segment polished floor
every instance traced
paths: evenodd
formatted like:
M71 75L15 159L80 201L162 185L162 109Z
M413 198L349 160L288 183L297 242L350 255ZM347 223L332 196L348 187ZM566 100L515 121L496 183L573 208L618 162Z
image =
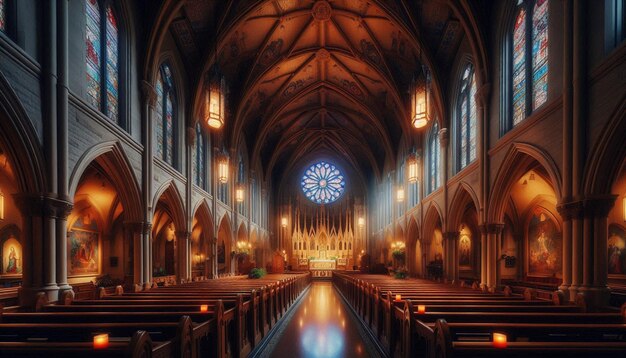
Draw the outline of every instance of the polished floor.
M311 286L306 295L295 309L296 310L285 324L285 328L275 342L263 356L280 357L323 357L327 358L336 357L373 357L377 356L363 338L359 324L347 310L345 304L330 282L316 281Z

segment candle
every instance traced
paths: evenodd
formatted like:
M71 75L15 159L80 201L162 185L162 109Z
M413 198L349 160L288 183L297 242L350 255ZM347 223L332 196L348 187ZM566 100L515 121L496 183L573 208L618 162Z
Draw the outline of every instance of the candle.
M109 340L109 338L108 334L100 334L93 337L93 345L94 349L104 349L108 348Z
M493 346L496 348L506 348L507 346L507 337L505 334L499 333L493 333Z
M418 314L425 314L426 310L426 306L424 305L418 305Z
M204 313L208 312L208 305L204 304L200 306L200 312Z
M397 301L401 301L401 295L400 294L396 294L396 296L395 300Z

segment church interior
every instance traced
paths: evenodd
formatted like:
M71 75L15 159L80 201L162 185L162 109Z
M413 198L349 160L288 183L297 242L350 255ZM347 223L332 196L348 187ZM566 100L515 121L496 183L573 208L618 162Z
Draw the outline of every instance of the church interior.
M626 357L626 0L0 0L0 356L5 357L413 357L569 356L574 357Z

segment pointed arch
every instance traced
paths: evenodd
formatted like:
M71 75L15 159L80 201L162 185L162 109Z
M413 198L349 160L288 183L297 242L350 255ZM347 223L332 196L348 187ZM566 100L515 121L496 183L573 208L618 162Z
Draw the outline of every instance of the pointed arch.
M187 221L185 218L185 211L182 198L173 180L170 180L162 185L156 192L152 205L155 211L159 202L166 204L166 210L170 216L175 226L176 230L187 230Z
M466 207L471 204L478 213L480 206L478 197L471 186L465 182L461 182L454 193L448 211L448 217L446 221L447 227L446 231L451 232L457 231L462 220Z
M562 199L561 186L561 175L555 162L548 153L531 144L515 142L511 146L508 151L498 170L494 184L491 191L490 200L490 204L488 208L487 218L490 223L499 223L503 222L506 209L511 188L518 178L530 169L537 164L545 171L559 203Z
M436 227L439 226L441 227L443 223L443 218L442 211L438 204L431 201L424 217L423 227L423 236L424 240L428 242L432 239L432 235Z
M0 144L11 160L11 164L15 168L17 181L20 192L27 193L39 193L47 191L47 182L45 174L45 162L40 143L35 130L19 99L0 70Z
M128 214L127 221L139 222L143 220L143 209L139 185L129 160L125 153L121 144L116 141L111 141L98 144L92 147L83 154L77 162L70 177L69 186L69 194L70 198L74 197L76 193L82 177L85 171L92 162L98 163L105 171L118 192L124 209Z
M213 234L213 229L215 224L213 216L212 216L208 202L204 199L201 199L196 205L193 211L193 217L197 219L198 224L202 226L204 230L212 236Z

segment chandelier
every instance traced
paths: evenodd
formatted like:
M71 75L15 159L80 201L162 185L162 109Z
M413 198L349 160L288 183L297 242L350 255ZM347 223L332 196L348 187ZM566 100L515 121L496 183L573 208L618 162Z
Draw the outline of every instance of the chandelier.
M207 78L204 94L204 119L209 126L216 129L220 129L225 123L225 95L226 89L225 80L217 64L217 62L212 68Z

